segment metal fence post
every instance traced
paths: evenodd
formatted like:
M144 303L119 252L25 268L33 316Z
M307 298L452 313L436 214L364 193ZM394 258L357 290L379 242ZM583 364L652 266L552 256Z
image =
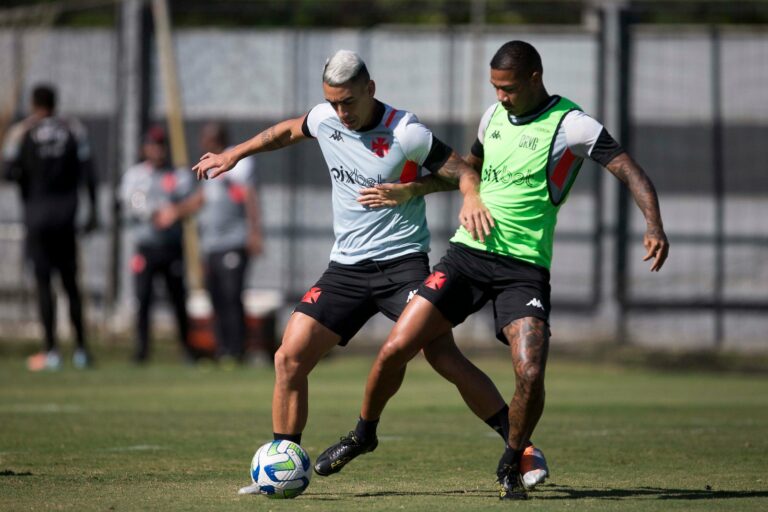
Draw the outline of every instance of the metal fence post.
M712 123L711 136L714 208L715 219L714 234L715 251L714 266L714 323L715 327L714 342L716 348L721 348L724 340L724 282L725 278L724 207L725 184L724 177L723 136L721 74L721 61L720 57L721 43L719 27L712 26L710 31L711 39L711 81Z
M617 328L618 344L629 344L629 334L627 328L627 321L629 289L630 284L628 259L630 238L629 213L629 190L622 184L618 184L619 188L617 196L616 256L615 267L616 298L618 303ZM620 9L618 13L618 38L619 44L618 61L619 69L617 103L618 107L618 137L625 149L630 150L632 137L630 117L631 101L631 12L626 9Z

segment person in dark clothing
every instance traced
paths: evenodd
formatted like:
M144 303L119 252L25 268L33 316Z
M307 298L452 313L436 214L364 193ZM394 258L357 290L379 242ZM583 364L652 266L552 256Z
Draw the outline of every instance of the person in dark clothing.
M186 310L186 288L184 278L184 266L181 221L177 218L172 218L175 204L187 200L195 190L195 181L188 170L174 169L169 165L166 134L161 126L153 126L147 131L142 148L145 160L127 170L122 179L120 195L127 218L132 228L136 250L130 261L130 267L134 277L135 292L138 303L137 326L137 345L133 360L141 364L149 359L149 320L153 297L153 282L156 275L163 275L177 323L179 340L187 358L194 361L195 355L188 343L188 320Z
M27 362L29 370L56 370L62 366L55 330L55 297L51 285L52 275L57 272L69 300L69 314L75 335L76 347L73 356L73 365L80 369L88 367L92 361L86 346L81 295L77 280L77 247L75 222L78 204L78 194L81 184L87 187L90 206L86 231L90 231L97 226L96 182L91 159L91 152L85 129L77 120L55 116L56 92L50 85L37 85L32 92L31 115L13 126L9 131L3 150L6 178L19 184L23 206L23 220L26 231L26 254L33 264L39 312L44 332L44 350L30 357Z

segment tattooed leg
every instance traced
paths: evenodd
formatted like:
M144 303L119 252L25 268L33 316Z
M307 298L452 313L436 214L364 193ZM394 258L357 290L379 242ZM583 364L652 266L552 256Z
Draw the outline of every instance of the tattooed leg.
M522 449L529 439L543 412L545 398L544 377L549 344L549 329L545 321L532 317L525 317L512 322L504 328L503 332L509 343L516 377L516 386L514 395L509 405L509 420L510 426L508 444L513 449Z

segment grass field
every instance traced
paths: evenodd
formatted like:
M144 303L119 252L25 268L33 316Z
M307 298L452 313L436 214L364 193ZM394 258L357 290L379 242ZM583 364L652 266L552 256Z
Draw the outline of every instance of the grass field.
M679 374L553 360L548 370L548 404L534 439L546 453L554 477L526 502L502 503L496 497L493 473L502 448L501 440L465 408L457 393L420 359L411 365L404 385L381 422L379 449L349 465L342 473L325 479L315 476L305 494L293 501L269 500L261 496L236 496L237 487L248 483L248 467L253 450L271 438L270 405L273 375L270 369L238 369L227 371L212 367L187 367L165 360L140 369L107 357L96 369L81 373L68 368L56 374L29 374L21 358L5 354L0 357L0 510L166 510L330 510L337 511L418 510L708 510L768 510L768 377L690 372ZM354 425L370 358L339 356L323 362L311 377L311 418L302 443L312 458ZM499 347L498 358L477 358L475 362L492 376L507 397L513 384L505 352Z

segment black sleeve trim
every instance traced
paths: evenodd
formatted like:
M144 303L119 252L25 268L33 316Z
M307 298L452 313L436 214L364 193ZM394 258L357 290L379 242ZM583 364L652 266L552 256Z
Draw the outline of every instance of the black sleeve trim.
M423 166L433 173L437 172L445 163L453 152L453 149L438 139L437 137L433 136L433 142L429 153L423 164Z
M590 158L605 167L614 158L625 151L623 147L611 136L605 128L603 128L600 133L591 151Z
M308 125L308 121L309 111L305 116L302 125L302 132L306 137L310 138L314 138L311 134Z
M476 139L470 149L471 154L480 159L484 159L484 147L482 142L478 139Z

